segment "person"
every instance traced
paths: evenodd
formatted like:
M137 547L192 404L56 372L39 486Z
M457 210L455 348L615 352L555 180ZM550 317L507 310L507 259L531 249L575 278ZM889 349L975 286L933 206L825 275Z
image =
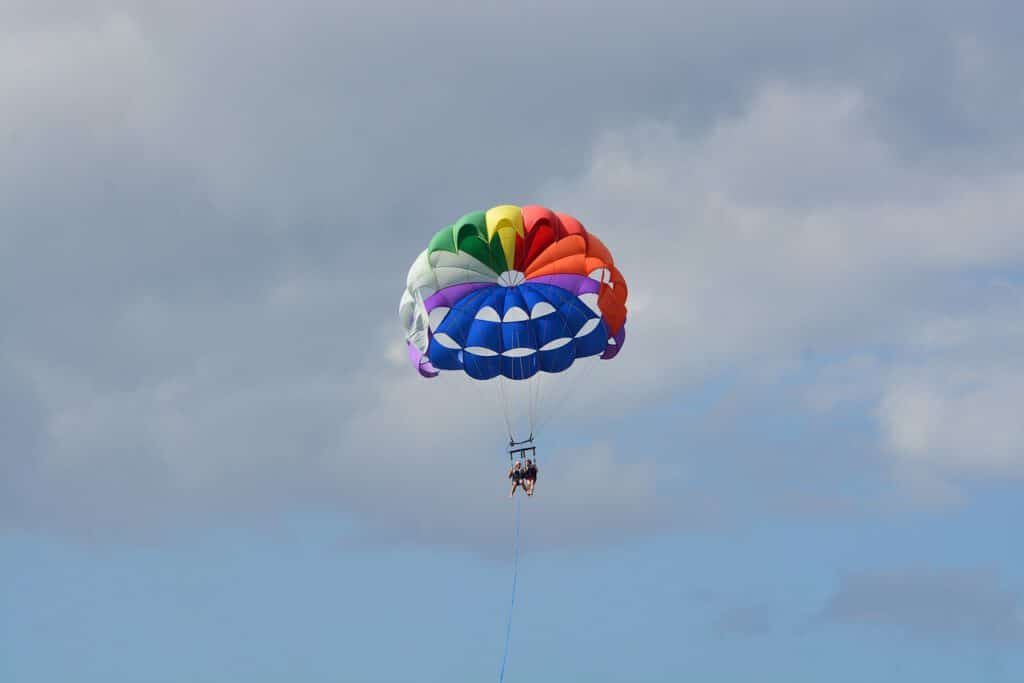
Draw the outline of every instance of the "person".
M523 470L521 461L516 461L508 473L508 478L512 480L512 487L508 498L512 498L517 489L521 486L525 489L525 485L523 482L523 478L524 470Z
M537 465L529 459L527 459L523 474L524 488L528 496L533 496L538 470Z

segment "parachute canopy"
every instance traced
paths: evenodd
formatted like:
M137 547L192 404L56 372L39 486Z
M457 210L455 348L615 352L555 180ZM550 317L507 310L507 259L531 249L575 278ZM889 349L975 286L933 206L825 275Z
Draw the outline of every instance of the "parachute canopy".
M460 371L479 381L500 377L516 380L528 379L539 372L558 373L567 369L578 359L598 355L603 359L615 358L625 339L627 286L608 249L574 217L539 206L503 205L468 214L438 232L411 266L398 309L412 363L423 377L436 377L440 371Z

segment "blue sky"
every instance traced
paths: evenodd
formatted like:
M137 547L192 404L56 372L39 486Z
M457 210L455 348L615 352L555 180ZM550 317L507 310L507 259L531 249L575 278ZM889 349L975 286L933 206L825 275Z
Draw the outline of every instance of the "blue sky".
M506 680L677 680L682 675L713 681L742 681L764 676L796 681L885 679L939 681L1014 681L1024 666L1018 640L997 637L1009 622L992 601L1021 610L1021 547L1013 541L1022 507L1016 489L994 485L972 491L971 502L953 509L891 509L866 503L856 511L782 512L775 519L727 521L714 528L665 532L586 547L536 548L535 535L546 519L524 500L519 587ZM25 531L6 534L0 580L4 587L3 654L4 680L198 680L484 680L497 674L510 590L512 509L491 531L500 547L490 558L465 549L441 549L414 543L346 542L355 529L345 516L325 512L282 515L245 526L224 525L143 542L68 540ZM746 428L774 441L813 431L790 424L794 416L757 415L743 419ZM867 576L867 587L854 597L875 596L862 624L828 608ZM819 428L821 439L843 441L861 426L840 419ZM939 601L931 610L915 602L900 610L909 583L929 584L923 599ZM705 390L705 408L690 406L690 415L709 414L714 391ZM724 495L743 496L749 486ZM944 599L959 611L944 610Z
M56 680L72 674L80 680L314 680L478 680L496 676L510 585L509 567L467 553L408 547L344 551L337 542L339 519L314 517L254 530L224 529L150 548L92 548L18 536L6 539L3 578L5 588L4 663L7 680ZM888 528L860 523L814 523L773 525L727 534L672 534L586 551L530 552L530 527L544 522L525 510L524 547L507 680L558 680L578 676L594 680L676 680L682 675L714 681L741 681L765 675L799 681L848 680L899 675L903 681L1015 680L1023 663L1017 644L996 644L955 633L919 634L902 625L833 623L821 614L846 574L887 566L964 568L1019 565L1020 551L1009 548L1019 504L995 495L985 504L953 516L907 519Z
M467 212L505 203L539 203L577 216L611 248L630 287L627 347L582 380L545 380L546 409L557 415L542 433L539 495L522 503L523 546L506 681L1017 681L1024 677L1024 552L1016 541L1024 473L1024 345L1024 94L1019 81L1021 9L1011 3L747 2L596 4L233 3L65 2L9 2L0 12L0 595L0 680L21 683L175 681L469 681L497 679L511 592L513 505L505 496L505 431L495 391L446 378L423 381L409 367L396 311L408 267L436 230Z

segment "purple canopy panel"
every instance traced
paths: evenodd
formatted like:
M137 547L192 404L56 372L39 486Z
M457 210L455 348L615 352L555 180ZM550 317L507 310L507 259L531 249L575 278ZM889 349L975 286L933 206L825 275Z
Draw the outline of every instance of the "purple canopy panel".
M587 276L571 274L558 274L554 275L547 275L529 279L526 282L547 284L559 287L573 293L578 296L585 293L599 293L600 289L601 283Z
M615 342L609 341L603 353L600 358L605 360L614 358L620 351L624 343L625 335L625 321L618 332L614 335L612 339Z
M406 342L411 362L422 377L429 378L435 377L440 373L432 365L427 357L414 345L410 342Z
M462 298L470 293L483 288L498 286L493 282L472 282L446 287L436 292L424 301L425 308L428 314L436 307L441 306L451 307Z

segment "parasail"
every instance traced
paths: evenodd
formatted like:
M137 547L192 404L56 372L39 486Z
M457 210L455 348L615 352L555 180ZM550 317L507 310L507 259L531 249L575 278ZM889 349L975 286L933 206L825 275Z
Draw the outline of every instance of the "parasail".
M625 341L627 285L608 248L572 216L540 206L503 205L468 214L438 231L411 265L398 309L412 365L423 378L433 378L442 373L460 373L477 382L530 383L544 374L558 375L586 358L614 359ZM534 408L531 403L530 440L533 436Z

